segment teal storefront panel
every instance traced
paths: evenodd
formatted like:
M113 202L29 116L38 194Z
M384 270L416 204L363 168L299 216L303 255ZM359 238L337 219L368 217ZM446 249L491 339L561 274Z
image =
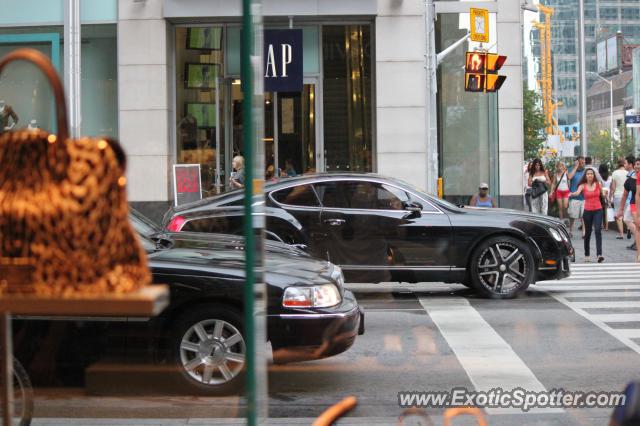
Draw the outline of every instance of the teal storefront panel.
M303 32L303 71L304 75L316 75L320 74L319 56L319 30L318 26L307 26L302 28ZM226 55L225 59L227 75L240 76L240 27L233 26L227 28L226 37Z
M64 4L63 0L20 0L19 2L15 0L0 0L0 26L22 26L45 25L62 25L64 21ZM117 22L117 0L81 0L81 18L82 22Z

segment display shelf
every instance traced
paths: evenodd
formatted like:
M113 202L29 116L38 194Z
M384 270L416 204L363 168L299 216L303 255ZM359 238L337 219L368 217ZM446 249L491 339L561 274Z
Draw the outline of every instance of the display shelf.
M64 316L121 316L144 317L157 315L169 304L169 291L167 285L152 285L144 287L137 291L124 294L77 295L61 297L48 297L13 294L0 296L0 312L7 312L13 315Z

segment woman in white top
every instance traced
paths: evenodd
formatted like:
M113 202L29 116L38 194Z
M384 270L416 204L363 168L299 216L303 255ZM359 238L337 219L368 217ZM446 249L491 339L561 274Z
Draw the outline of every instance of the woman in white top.
M604 230L607 231L609 226L608 209L610 206L608 201L610 198L610 190L613 179L609 172L607 164L600 164L598 170L603 180L602 189L602 194L604 198L606 205L603 206L603 220Z
M627 178L627 174L632 170L633 165L629 163L627 159L618 159L618 167L612 174L612 183L610 188L609 197L610 202L615 211L617 210L622 202L622 197L624 190L624 184ZM615 237L620 240L624 238L624 223L622 218L616 218L616 222L619 236Z
M551 180L540 159L537 158L533 160L529 174L528 184L533 188L535 180L541 182L547 186L551 184ZM534 199L532 196L532 212L547 215L548 211L548 190Z
M568 171L565 164L560 160L556 165L556 170L554 177L553 189L554 191L559 213L559 218L564 220L568 208L569 200L570 188L568 175Z

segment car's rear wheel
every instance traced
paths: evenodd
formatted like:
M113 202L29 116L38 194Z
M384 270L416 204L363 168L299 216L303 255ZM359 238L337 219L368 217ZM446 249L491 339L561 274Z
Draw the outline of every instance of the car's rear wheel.
M483 296L496 299L502 299L513 298L526 289L533 280L534 272L534 258L527 244L517 239L505 235L488 239L479 245L473 253L470 266L470 276L473 287Z
M200 394L221 395L238 392L242 387L246 353L246 346L242 319L240 313L226 307L215 305L209 305L200 307L179 318L170 345L173 360L178 370L178 378L187 386L190 391Z

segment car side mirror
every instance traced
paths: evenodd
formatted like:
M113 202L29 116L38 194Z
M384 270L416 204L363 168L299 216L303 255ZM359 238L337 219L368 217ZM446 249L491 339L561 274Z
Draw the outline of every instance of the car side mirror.
M306 253L308 253L308 246L304 244L301 244L297 243L295 244L291 244L291 246L302 251Z
M417 218L421 217L422 209L422 205L419 204L421 203L413 202L403 202L403 209L409 213L405 215L405 219L410 219Z

